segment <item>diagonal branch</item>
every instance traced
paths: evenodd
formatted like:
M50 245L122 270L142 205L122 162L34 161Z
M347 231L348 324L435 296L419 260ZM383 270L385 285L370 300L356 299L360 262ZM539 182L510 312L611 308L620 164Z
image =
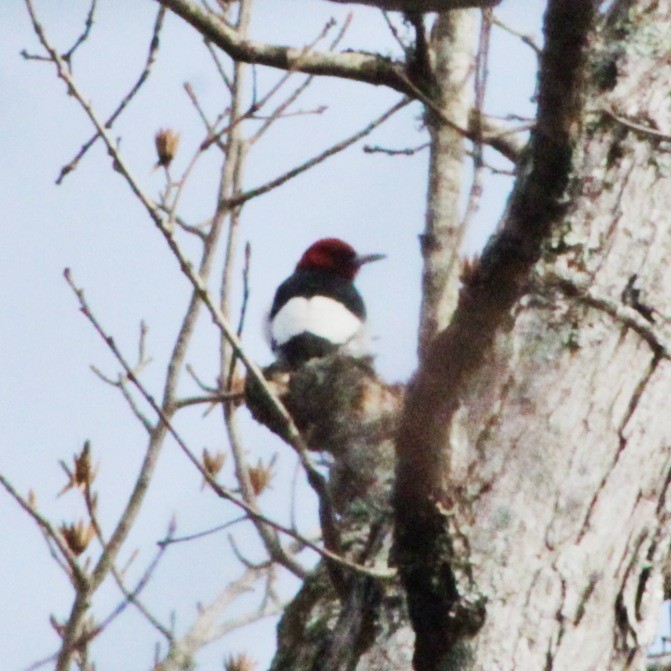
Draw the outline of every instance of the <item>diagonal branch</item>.
M415 12L445 12L456 9L479 8L484 9L498 4L501 0L330 0L333 2L344 4L360 4L374 6L384 10L392 11Z
M159 36L163 23L165 13L162 7L158 12L155 22L146 61L142 71L132 87L117 106L114 111L105 122L105 128L110 129L141 88L149 76L157 55L159 44ZM60 185L68 174L77 168L79 162L100 137L100 133L94 133L82 146L77 153L67 164L63 166L55 184ZM74 50L80 41L61 58L68 62ZM82 37L89 34L85 32Z
M229 208L237 207L254 198L264 194L278 187L334 155L343 151L371 133L388 119L411 102L410 98L403 98L380 116L372 121L365 127L346 139L339 142L312 158L264 184L234 196L227 204Z
M264 65L280 69L301 72L309 74L331 76L377 85L384 85L404 93L409 93L403 74L406 66L402 63L380 55L358 52L335 53L272 45L243 38L236 30L212 14L202 9L190 0L155 0L163 6L174 12L237 61Z
M88 583L88 579L86 573L79 565L74 555L63 541L61 535L51 524L47 519L38 513L28 500L24 499L11 484L9 480L0 473L0 484L15 500L25 512L29 514L44 533L46 538L50 539L54 543L65 560L69 569L71 578L74 584L85 590Z

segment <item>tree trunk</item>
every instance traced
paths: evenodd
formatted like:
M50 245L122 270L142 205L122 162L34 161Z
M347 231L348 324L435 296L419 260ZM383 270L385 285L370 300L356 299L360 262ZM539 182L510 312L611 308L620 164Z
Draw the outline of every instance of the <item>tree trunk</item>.
M671 477L671 426L664 409L671 393L670 351L665 344L671 310L671 123L670 87L671 1L618 2L606 17L587 1L550 0L546 22L546 45L539 84L539 120L500 234L487 247L480 268L468 278L451 326L435 340L410 391L398 444L399 460L396 500L400 562L417 640L414 665L419 669L582 669L610 671L640 668L655 632L670 541L668 487Z
M394 471L394 439L403 391L401 387L387 385L379 380L368 360L336 355L310 362L289 374L276 364L265 371L267 378L274 384L310 447L327 455L330 461L329 496L334 513L337 539L325 538L325 546L356 565L387 572L392 536L391 494ZM400 671L410 668L414 641L399 577L380 579L322 560L303 585L298 595L286 609L278 628L278 650L271 666L271 671L348 671L374 669L381 671ZM266 413L251 384L247 391L248 405L256 418L274 429L272 414Z

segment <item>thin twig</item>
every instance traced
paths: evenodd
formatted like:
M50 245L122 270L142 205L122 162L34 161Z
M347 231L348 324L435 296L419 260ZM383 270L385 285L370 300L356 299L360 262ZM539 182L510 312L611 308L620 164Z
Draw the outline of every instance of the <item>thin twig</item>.
M0 473L0 483L25 512L29 514L50 540L54 543L65 560L69 568L69 574L76 586L84 588L88 585L88 578L79 565L74 555L64 543L61 535L51 524L48 520L41 515L32 507L28 501L17 492L6 477Z
M174 408L179 409L195 405L207 404L210 405L214 404L240 401L244 400L244 393L240 392L216 392L211 395L195 396L176 400L173 405Z
M221 137L244 120L249 119L267 104L268 102L300 68L300 55L298 59L259 101L256 96L256 86L254 85L253 102L245 113L232 114L232 124L212 135L206 142L208 146L213 142L219 142ZM333 20L329 21L312 43L302 48L304 53L309 53L314 46L325 37L334 24ZM308 77L289 98L292 103L312 81L312 77ZM270 121L262 125L262 129L246 141L252 145L273 121ZM336 39L336 43L341 39L349 24L347 21ZM237 61L235 67L238 71L247 64ZM233 92L238 88L234 79L230 87ZM279 108L284 109L291 103L282 103ZM270 115L272 120L280 112L276 111ZM238 27L238 35L241 29Z
M221 78L228 90L232 93L232 83L230 79L226 73L220 60L217 54L212 45L211 41L205 38L204 42L207 49L211 56L217 70Z
M427 142L417 146L401 149L395 149L387 148L375 145L365 145L362 149L364 153L373 154L378 153L393 157L398 156L411 156L430 147L430 143Z
M399 32L397 28L392 22L387 11L382 11L383 17L390 31L392 36L401 49L402 53L407 57L409 46L403 42L400 36Z
M164 554L165 550L165 546L159 546L159 549L132 591L129 591L125 586L121 576L115 568L112 573L119 588L122 592L125 598L113 612L108 615L101 626L102 629L123 612L128 604L132 604L144 616L147 621L169 641L172 641L174 637L171 631L167 628L152 614L148 610L139 600L139 595L149 582L159 563Z
M206 537L215 534L241 522L243 522L249 519L247 515L243 515L218 526L199 532L178 537L167 537L157 543L160 547L162 547L179 543L188 542Z
M79 301L81 312L93 326L127 374L130 380L157 414L161 421L180 448L218 496L227 500L246 512L249 517L260 521L271 526L280 532L298 541L337 565L365 575L381 579L388 579L395 575L394 571L385 572L377 571L358 565L316 545L291 529L266 517L257 510L234 495L231 491L217 483L202 465L199 460L188 447L159 405L138 379L134 377L130 366L112 338L106 332L91 311L85 299L83 291L74 283L70 272L66 269L65 276L66 280Z
M503 22L495 16L492 15L491 23L512 35L519 38L522 42L531 48L535 53L537 57L540 57L542 53L542 49L535 41L532 35L525 34L518 31Z
M116 120L139 91L149 76L156 57L159 45L159 35L162 27L165 14L165 7L160 7L156 18L150 43L148 55L143 69L135 83L104 124L106 129L111 129ZM76 168L83 157L100 136L99 131L87 140L82 146L73 159L63 166L55 183L60 185L65 177ZM67 61L67 54L60 59ZM53 60L53 53L50 58Z
M397 112L412 102L410 98L403 98L378 118L374 120L364 128L348 138L334 145L318 155L261 186L249 190L240 194L227 202L227 207L236 207L250 200L268 192L278 187L332 156L343 151L369 134Z
M603 107L602 110L605 115L626 127L637 132L654 137L661 140L671 141L671 135L662 132L650 127L632 121L615 113L613 109L608 107Z
M250 146L258 141L273 123L277 119L287 115L284 114L286 109L292 104L304 93L314 80L314 75L310 75L282 102L273 111L265 122L247 141ZM351 24L353 14L349 13L339 32L329 46L329 50L334 50L344 37ZM293 68L288 71L268 93L264 97L262 104L268 101L297 70ZM320 41L325 38L330 29L336 24L332 19L324 27L321 34L310 44L304 48L306 51L312 49ZM323 107L318 108L318 113L321 113L327 108ZM262 105L255 105L255 112L259 110ZM259 118L256 114L254 118Z
M285 111L275 115L264 115L254 114L252 117L253 120L263 121L272 120L288 119L296 117L322 115L329 109L326 105L321 105L312 109L299 109L294 111L288 112Z
M245 245L244 263L242 275L242 301L236 333L239 339L242 336L250 293L249 275L251 259L251 246L248 241ZM230 362L227 378L227 388L230 390L235 381L234 372L235 374L235 365L238 357L232 356Z
M72 65L72 58L75 52L88 38L91 32L93 26L97 0L92 0L85 22L84 28L81 34L77 38L69 50L62 55L63 60Z

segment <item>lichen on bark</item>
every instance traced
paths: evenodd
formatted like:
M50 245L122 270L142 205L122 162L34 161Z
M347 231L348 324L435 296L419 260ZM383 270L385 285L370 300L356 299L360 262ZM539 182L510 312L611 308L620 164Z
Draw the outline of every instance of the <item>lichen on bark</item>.
M294 371L276 364L266 369L265 374L290 412L310 449L321 452L329 462L328 492L335 512L339 551L344 558L366 567L388 569L392 536L391 495L394 471L394 439L404 390L401 386L385 384L376 374L370 359L337 355L313 360ZM376 668L382 671L409 669L414 639L406 609L404 592L397 578L382 580L340 569L335 581L332 568L325 559L317 565L285 612L278 626L278 650L271 667L273 671L306 670L332 671ZM256 417L281 435L281 426L273 422L255 388L251 383L248 387L248 405Z

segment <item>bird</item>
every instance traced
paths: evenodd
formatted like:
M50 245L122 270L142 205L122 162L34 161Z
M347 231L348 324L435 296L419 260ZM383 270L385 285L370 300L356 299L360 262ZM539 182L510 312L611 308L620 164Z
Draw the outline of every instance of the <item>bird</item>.
M366 318L365 304L353 281L364 264L385 258L384 254L359 255L352 246L338 238L324 238L313 243L303 254L297 264L294 273L281 283L276 292L267 321L267 330L271 347L279 362L295 368L312 359L326 356L337 351L353 356L362 356L366 354L365 322Z

